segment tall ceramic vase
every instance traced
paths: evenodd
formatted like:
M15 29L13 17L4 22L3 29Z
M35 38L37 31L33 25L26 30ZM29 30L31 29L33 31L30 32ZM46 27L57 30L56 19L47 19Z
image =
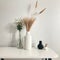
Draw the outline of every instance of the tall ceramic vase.
M32 49L32 38L30 32L26 32L25 43L26 41L25 45L25 49L30 50Z

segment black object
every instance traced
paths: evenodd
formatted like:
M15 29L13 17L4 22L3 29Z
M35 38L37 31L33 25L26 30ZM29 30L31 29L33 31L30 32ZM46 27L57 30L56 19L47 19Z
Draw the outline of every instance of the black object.
M46 57L45 60L48 60Z
M43 49L44 47L41 40L40 42L39 40L39 43L37 47L39 48L37 49Z
M1 58L1 60L4 60L4 58Z
M45 58L45 60L52 60L52 58Z
M48 58L48 60L53 60L50 58Z

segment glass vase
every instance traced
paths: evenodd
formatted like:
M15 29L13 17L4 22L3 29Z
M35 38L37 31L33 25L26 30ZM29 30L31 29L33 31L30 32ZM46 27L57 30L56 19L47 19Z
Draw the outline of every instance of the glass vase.
M21 32L19 30L19 39L18 40L17 47L21 49L22 47L23 49L22 45L21 36Z

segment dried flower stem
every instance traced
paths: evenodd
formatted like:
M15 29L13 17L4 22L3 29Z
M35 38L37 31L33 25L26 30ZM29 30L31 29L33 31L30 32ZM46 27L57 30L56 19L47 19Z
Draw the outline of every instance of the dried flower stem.
M46 8L45 8L38 13L40 14L44 12Z
M37 0L35 6L36 9L38 5L38 0Z

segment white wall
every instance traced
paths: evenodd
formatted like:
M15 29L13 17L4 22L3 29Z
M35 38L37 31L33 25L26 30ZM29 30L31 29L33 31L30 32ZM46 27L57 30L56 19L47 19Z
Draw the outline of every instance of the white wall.
M60 6L59 8L60 4L60 0L54 0L52 1L53 0L49 1L51 2L51 10L50 8L51 12L50 11L51 15L51 24L52 22L51 29L51 41L50 39L51 44L50 47L54 49L59 55L60 57L60 46L59 48L60 44ZM59 58L58 60L60 60Z
M45 43L48 43L48 46L55 50L60 56L60 51L58 50L60 50L59 46L60 44L60 40L59 42L60 36L59 38L60 34L60 19L59 21L60 17L60 6L59 8L60 4L60 0L40 0L39 4L40 2L40 9L42 9L46 7L47 8L45 12L41 14L37 20L35 22L31 30L31 33L33 40L35 43L39 41L40 40L41 40ZM13 21L14 23L14 19L20 17L21 16L25 16L27 12L27 10L28 2L32 0L0 0L0 46L9 46L13 38L11 37L15 35L13 34L17 31L13 32L12 30L12 32L8 29L7 28Z
M0 27L1 27L0 32L1 34L0 34L0 41L1 43L0 43L0 46L6 46L9 45L11 41L11 39L12 38L11 35L15 32L12 31L7 28L11 27L10 24L12 24L13 22L15 22L15 18L19 18L20 16L26 16L27 12L28 3L30 2L30 0L0 0ZM38 40L48 40L48 37L50 37L48 36L49 35L49 32L48 33L49 29L48 29L49 27L48 24L50 24L48 23L49 21L47 17L48 15L47 15L48 12L45 11L44 13L41 14L39 17L40 17L40 19L38 17L37 20L35 22L31 30L32 37L34 42L37 42ZM45 1L43 2L43 1L41 1L41 7L40 7L40 10L41 10L47 6L47 4L44 4L44 3L47 3L47 1L46 2ZM46 31L48 29L48 31ZM45 20L45 19L47 19ZM34 2L33 2L34 3ZM43 4L42 4L43 3ZM32 4L33 5L33 4Z

